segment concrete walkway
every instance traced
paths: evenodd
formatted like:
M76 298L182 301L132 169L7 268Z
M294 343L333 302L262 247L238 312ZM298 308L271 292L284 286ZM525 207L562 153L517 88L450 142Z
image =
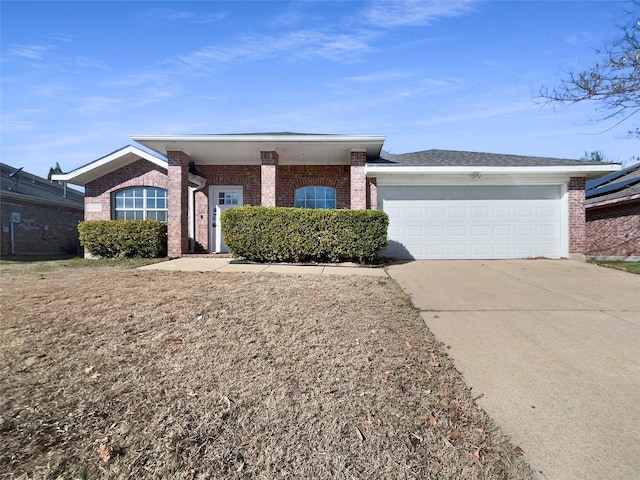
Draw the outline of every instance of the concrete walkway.
M355 275L382 276L388 276L384 268L370 267L362 267L352 263L317 265L273 264L261 264L238 262L230 258L210 257L183 257L141 267L141 270L197 271L236 272L271 273L292 274Z
M449 352L476 396L481 396L478 403L525 452L525 456L540 479L640 479L640 276L575 261L563 260L515 260L511 261L419 261L389 266L388 272L412 298L413 302L436 337L450 347Z

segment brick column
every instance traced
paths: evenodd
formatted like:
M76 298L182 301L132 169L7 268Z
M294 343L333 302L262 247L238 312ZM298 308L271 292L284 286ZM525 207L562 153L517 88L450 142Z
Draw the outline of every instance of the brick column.
M267 207L276 207L276 179L277 167L279 160L279 156L277 152L273 151L261 151L261 205Z
M377 178L367 178L367 199L368 203L367 208L373 210L377 210Z
M581 254L585 253L586 235L585 193L585 177L571 177L569 183L568 195L569 223L569 254L577 253Z
M188 167L190 159L186 153L179 151L167 151L168 165L168 255L171 257L178 257L189 251L188 226Z
M355 210L366 209L367 203L367 185L365 172L366 156L366 151L350 151L350 209Z

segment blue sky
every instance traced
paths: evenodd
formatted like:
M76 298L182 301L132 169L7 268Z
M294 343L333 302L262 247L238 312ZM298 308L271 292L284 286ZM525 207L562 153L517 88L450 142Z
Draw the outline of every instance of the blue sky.
M331 1L69 2L1 1L1 153L3 162L43 176L56 161L67 172L133 142L128 137L135 134L178 134L288 132L386 135L385 149L395 154L435 148L571 158L580 158L586 151L601 150L610 160L623 162L640 153L640 140L627 138L627 132L640 121L592 123L601 114L594 103L546 108L536 96L542 85L555 86L567 70L587 68L597 60L596 50L618 38L632 3L624 1L467 1Z

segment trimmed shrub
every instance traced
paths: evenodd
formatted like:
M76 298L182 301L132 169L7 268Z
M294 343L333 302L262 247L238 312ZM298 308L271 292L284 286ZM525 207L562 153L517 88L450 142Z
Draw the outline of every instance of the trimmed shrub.
M223 212L221 217L224 240L230 251L236 257L242 257L252 261L263 262L329 262L356 261L361 263L373 261L386 246L387 240L388 216L385 212L368 210L344 210L243 206L228 209Z
M151 220L113 220L111 221L84 221L79 223L78 228L80 242L89 253L95 256L110 258L119 257L136 258L148 258L163 257L167 255L167 223Z

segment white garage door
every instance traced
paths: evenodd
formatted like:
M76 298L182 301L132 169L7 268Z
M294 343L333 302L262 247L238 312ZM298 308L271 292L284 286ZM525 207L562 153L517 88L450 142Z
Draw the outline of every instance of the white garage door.
M561 189L559 185L513 187L507 186L474 186L430 187L422 186L378 187L378 207L389 215L389 246L385 254L398 258L433 259L493 259L542 257L561 257Z

